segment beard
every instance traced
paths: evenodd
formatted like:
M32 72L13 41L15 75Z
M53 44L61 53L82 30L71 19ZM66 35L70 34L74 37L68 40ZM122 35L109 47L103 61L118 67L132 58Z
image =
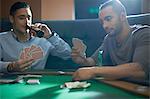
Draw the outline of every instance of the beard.
M27 35L25 34L29 33L29 29L25 28L18 28L20 29L16 28L15 31L20 34Z
M111 29L107 29L106 32L108 34L112 36L116 34L115 30L113 29L115 28L109 28Z
M108 29L105 31L111 36L116 36L120 34L122 30L123 27L121 23L118 23L114 25L115 27Z

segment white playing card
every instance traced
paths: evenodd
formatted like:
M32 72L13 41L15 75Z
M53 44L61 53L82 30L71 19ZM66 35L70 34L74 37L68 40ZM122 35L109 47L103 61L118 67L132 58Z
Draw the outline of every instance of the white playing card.
M91 84L92 83L82 82L77 81L75 82L67 82L63 85L60 86L60 88L70 88L68 89L77 88L86 88L90 86Z
M83 41L77 38L73 38L72 40L73 46L74 47L79 50L81 55L84 56L87 46L83 43Z
M31 46L26 48L25 47L21 53L20 58L21 59L23 59L32 58L36 60L42 58L44 55L44 53L41 47L34 45Z
M37 47L36 45L32 45L30 49L30 51L34 51Z
M28 79L26 83L29 84L40 84L40 83L39 79L29 79L29 81Z

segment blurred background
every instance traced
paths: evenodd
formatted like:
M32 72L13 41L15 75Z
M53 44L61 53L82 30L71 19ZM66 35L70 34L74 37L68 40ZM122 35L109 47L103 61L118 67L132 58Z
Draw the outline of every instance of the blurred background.
M31 7L33 14L33 19L36 20L67 20L84 19L93 19L98 18L98 11L99 5L108 0L0 0L0 20L7 20L8 18L10 6L15 2L18 1L25 1L29 3ZM149 13L150 11L150 0L120 0L125 6L127 10L127 14L130 15L141 14L145 13Z

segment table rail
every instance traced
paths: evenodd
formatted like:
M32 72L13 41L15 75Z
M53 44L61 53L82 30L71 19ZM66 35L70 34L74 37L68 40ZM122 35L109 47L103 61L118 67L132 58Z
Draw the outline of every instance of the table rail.
M108 84L116 87L124 90L132 92L136 94L142 95L148 97L150 97L150 87L146 86L144 86L137 84L132 83L124 81L116 80L111 80L99 79L95 79L106 84Z

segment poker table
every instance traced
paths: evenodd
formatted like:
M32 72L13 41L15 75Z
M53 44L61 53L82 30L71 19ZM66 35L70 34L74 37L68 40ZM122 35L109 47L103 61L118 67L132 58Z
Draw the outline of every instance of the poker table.
M87 88L80 88L72 89L64 88L60 88L60 85L62 85L66 82L70 82L72 79L71 75L72 75L73 72L48 71L37 71L35 72L12 73L13 76L9 75L10 78L13 78L15 74L15 76L18 75L32 74L36 75L39 74L43 76L40 79L39 77L40 83L41 84L27 84L25 81L21 83L6 83L8 84L1 83L0 86L0 99L113 99L135 99L140 98L148 99L149 95L149 90L148 90L145 92L140 93L135 90L139 85L134 84L122 81L114 81L101 79L97 79L87 80L88 83L92 83L90 84L92 85Z

